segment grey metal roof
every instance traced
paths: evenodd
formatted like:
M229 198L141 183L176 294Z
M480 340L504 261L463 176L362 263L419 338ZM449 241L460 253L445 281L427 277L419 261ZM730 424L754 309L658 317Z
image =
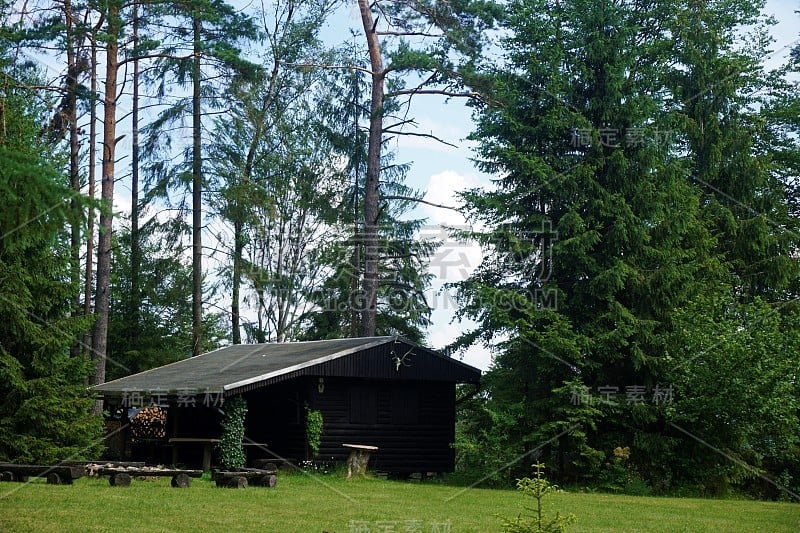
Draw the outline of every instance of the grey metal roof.
M105 396L117 396L133 392L173 394L235 393L280 380L319 370L321 374L328 374L331 362L350 355L367 357L378 352L389 354L401 342L404 350L410 347L434 362L438 368L452 369L445 378L454 381L476 382L480 375L479 370L433 351L394 337L370 337L301 342L227 346L211 352L95 386L94 390ZM347 373L358 374L358 366L349 365ZM362 377L369 377L370 371Z

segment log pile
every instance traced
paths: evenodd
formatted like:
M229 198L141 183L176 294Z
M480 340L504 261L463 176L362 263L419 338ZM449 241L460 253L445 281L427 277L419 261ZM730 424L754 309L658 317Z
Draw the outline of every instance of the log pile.
M165 410L157 406L150 406L142 409L131 419L130 424L131 433L134 441L137 442L149 439L160 439L166 437L166 427L167 415Z
M145 462L91 462L81 464L84 468L85 472L88 477L99 477L102 470L116 468L140 468L145 467Z

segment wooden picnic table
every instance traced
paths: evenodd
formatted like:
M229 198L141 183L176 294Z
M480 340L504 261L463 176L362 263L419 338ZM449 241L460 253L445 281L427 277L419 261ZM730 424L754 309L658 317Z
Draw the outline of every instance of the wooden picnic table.
M369 458L372 452L378 451L379 448L376 446L356 444L342 444L342 446L351 449L351 451L347 461L348 469L348 473L347 478L350 479L354 473L364 476L366 474Z
M170 438L168 442L173 446L173 464L177 464L178 458L178 453L176 445L187 445L198 444L202 445L203 450L202 469L204 471L211 471L211 460L212 446L215 444L220 442L220 439L212 438L190 437L176 437L174 438Z

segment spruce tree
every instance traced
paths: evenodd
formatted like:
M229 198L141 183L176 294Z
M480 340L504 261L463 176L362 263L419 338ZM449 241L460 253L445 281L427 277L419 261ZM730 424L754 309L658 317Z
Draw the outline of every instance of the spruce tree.
M510 4L505 47L507 63L486 76L495 88L495 102L478 107L479 165L497 177L495 192L471 191L464 195L468 212L489 231L465 234L481 240L490 256L459 289L465 314L480 324L459 343L497 340L500 350L485 381L490 392L467 431L492 435L487 442L504 442L510 454L526 452L544 443L544 457L564 479L585 478L618 489L612 449L629 445L631 470L664 489L673 481L690 482L721 472L720 491L731 481L741 482L754 471L733 466L702 441L756 464L796 465L796 455L775 453L764 427L796 427L794 380L779 377L794 364L792 349L771 349L781 327L788 347L796 337L791 296L797 280L796 221L787 195L797 155L791 95L781 72L766 73L760 63L769 43L763 27L755 26L746 42L741 32L759 20L760 2L688 2L677 11L663 2L647 5L588 0L557 2L523 0ZM769 370L746 386L740 366L720 360L720 346L742 363ZM741 409L721 408L737 388L755 405ZM773 385L787 409L772 417L774 400L762 392ZM719 410L705 414L737 425L729 428L704 419L701 410L717 406ZM707 325L717 322L724 338L710 342ZM731 380L737 386L713 388L714 380ZM770 304L786 317L766 311Z
M485 233L467 235L481 240L490 256L459 289L464 314L479 322L479 329L463 339L506 337L487 381L495 408L513 414L511 453L525 451L558 437L546 452L560 476L597 473L610 442L631 442L633 432L627 427L633 419L644 425L657 422L654 406L626 403L626 387L637 386L651 390L661 378L664 335L671 311L695 294L709 265L712 239L698 218L698 192L685 180L685 167L664 134L672 127L664 113L658 69L663 66L667 36L646 7L600 1L549 2L523 0L510 4L507 25L512 35L504 40L508 64L490 76L497 104L479 106L478 128L473 137L480 142L479 167L497 177L495 192L470 191L464 196L469 214L490 229ZM609 402L587 403L586 390Z
M72 316L74 294L78 291L77 280L71 280L71 246L69 233L64 229L81 222L81 212L74 207L84 203L68 186L68 177L60 171L66 159L39 136L46 110L38 97L24 87L41 84L35 73L14 64L2 50L0 54L0 194L5 205L0 212L0 382L0 460L40 463L48 463L63 459L93 458L101 447L102 421L89 413L94 401L86 394L85 383L93 368L85 357L70 355L71 344L87 326L85 319Z

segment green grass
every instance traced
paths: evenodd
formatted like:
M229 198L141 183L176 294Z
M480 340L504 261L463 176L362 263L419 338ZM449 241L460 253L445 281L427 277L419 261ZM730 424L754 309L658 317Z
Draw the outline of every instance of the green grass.
M500 530L500 516L512 517L522 512L525 502L520 494L512 490L465 489L436 483L406 482L366 479L348 481L337 475L313 478L298 474L280 476L277 488L218 489L208 479L195 479L189 489L172 489L168 477L150 481L134 480L130 488L110 487L106 479L81 479L71 486L51 486L38 479L27 484L0 483L0 531L212 531L341 532L356 531L355 526L367 527L358 531L406 531L409 526L415 526L417 531L447 531L460 532L491 532ZM562 493L550 497L549 508L576 514L579 520L569 531L616 532L654 531L673 532L723 532L728 531L759 532L800 532L800 504L728 500L638 497L603 494Z

